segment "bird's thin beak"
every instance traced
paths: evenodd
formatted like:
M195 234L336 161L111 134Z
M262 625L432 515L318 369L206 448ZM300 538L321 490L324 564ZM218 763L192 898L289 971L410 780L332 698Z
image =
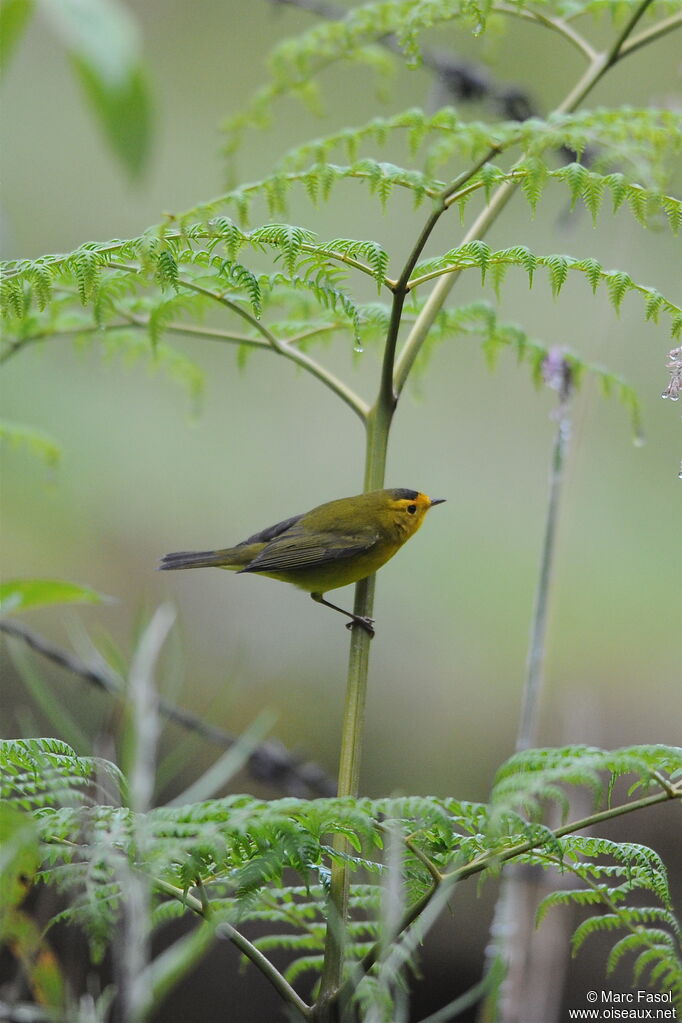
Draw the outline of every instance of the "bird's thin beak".
M430 502L430 507L446 502L446 499L431 499Z

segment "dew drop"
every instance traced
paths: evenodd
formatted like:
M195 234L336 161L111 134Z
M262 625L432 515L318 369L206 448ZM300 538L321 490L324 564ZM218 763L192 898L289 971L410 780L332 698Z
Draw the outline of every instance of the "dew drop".
M641 433L637 433L633 438L633 445L638 448L645 446L646 441L644 435Z
M361 354L364 353L364 349L361 343L360 342L356 342L353 349L355 353Z

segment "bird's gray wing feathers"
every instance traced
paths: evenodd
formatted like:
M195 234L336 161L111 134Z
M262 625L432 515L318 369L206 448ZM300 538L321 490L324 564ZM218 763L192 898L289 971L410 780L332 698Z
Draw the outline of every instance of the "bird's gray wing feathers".
M341 537L337 534L314 533L308 536L301 531L292 530L284 536L276 538L265 547L241 572L273 572L328 564L369 551L377 542L379 538L375 532L362 533Z
M279 536L300 521L305 513L301 513L266 528L252 535L236 546L244 546L257 543L267 543L275 538Z

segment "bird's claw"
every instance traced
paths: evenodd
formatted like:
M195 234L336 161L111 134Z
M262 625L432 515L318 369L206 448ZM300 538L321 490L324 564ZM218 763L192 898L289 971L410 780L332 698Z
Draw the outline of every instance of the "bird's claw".
M366 616L354 616L352 620L346 624L346 628L351 629L356 625L358 625L366 631L371 638L375 635L374 623L374 619Z

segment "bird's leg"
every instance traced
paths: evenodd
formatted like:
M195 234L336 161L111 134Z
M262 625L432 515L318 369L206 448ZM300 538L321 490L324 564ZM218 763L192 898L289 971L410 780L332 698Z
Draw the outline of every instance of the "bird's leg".
M325 599L323 593L313 593L309 594L313 600L330 608L350 618L352 620L347 624L347 628L353 628L354 625L358 625L364 629L372 638L375 634L373 626L373 619L364 616L360 616L341 608Z

